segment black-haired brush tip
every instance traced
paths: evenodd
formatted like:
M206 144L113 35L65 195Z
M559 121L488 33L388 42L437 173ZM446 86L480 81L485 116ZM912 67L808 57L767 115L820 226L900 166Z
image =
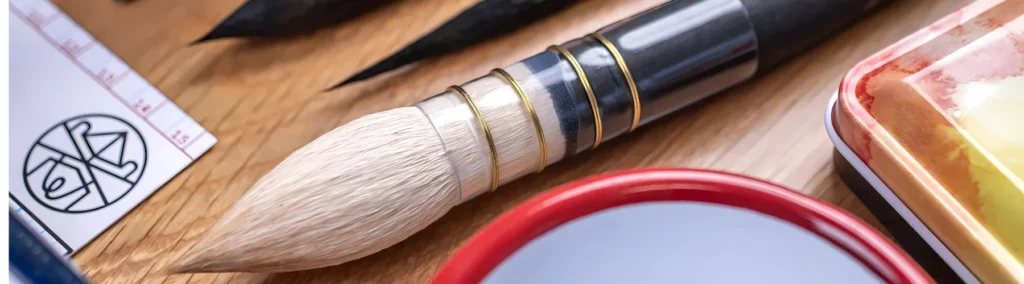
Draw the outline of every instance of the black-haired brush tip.
M297 35L310 32L327 26L344 22L383 6L394 0L305 0L301 1L291 0L248 0L226 19L216 26L207 34L192 43L199 43L215 39L237 37L277 37Z
M576 2L576 0L485 0L464 11L438 28L398 52L338 84L332 86L330 90L355 82L371 78L377 75L420 60L438 56L455 51L464 47L509 33L538 20L553 14Z

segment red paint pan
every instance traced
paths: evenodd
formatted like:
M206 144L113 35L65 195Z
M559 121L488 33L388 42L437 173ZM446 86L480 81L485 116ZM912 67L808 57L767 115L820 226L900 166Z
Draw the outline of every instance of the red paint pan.
M434 283L933 283L932 279L903 251L867 224L839 208L777 185L743 176L704 170L674 169L642 169L605 174L567 184L531 199L500 217L463 244L435 276Z

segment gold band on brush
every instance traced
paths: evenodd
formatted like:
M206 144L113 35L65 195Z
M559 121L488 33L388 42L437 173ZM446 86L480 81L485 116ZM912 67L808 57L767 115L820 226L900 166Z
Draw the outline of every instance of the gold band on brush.
M634 112L632 124L629 130L630 132L637 128L641 114L641 106L637 86L622 56L614 45L604 36L598 33L591 33L589 36L595 39L605 46L606 48L611 54L623 73L631 93L633 100Z
M569 51L562 47L557 45L554 45L548 48L548 49L558 53L563 57L565 57L577 74L586 92L591 105L595 122L595 139L593 147L594 149L601 143L603 132L603 128L600 113L595 95L588 79L581 66L575 58Z
M527 95L515 79L506 71L500 68L496 68L491 71L491 73L504 79L515 91L520 97L523 103L530 114L533 121L538 139L540 153L540 163L537 172L541 172L545 168L547 163L546 144L544 135L540 120Z
M448 88L448 90L458 93L462 95L473 112L478 121L480 126L483 130L491 152L492 178L491 187L490 191L494 191L498 187L499 179L499 167L498 156L494 140L489 127L470 95L461 87L457 85L453 85Z

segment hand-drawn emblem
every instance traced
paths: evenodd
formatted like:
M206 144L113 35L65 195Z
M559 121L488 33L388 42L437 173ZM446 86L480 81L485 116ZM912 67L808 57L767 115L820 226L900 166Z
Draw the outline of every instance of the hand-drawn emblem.
M46 207L57 211L69 213L84 213L104 208L122 198L139 182L146 165L147 154L145 142L136 128L123 119L104 114L88 114L71 118L55 125L41 135L29 151L25 161L23 173L26 188L35 200Z

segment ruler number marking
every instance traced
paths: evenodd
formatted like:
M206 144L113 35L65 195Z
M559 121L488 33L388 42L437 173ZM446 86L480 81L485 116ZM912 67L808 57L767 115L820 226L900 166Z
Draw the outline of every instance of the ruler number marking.
M191 138L189 134L185 134L181 129L177 129L171 136L172 140L179 145L183 145L187 143L190 139Z
M76 43L73 39L69 39L60 45L63 50L76 58L89 49L94 45L94 40L83 44Z
M131 106L135 109L142 114L148 114L148 113L153 107L153 105L151 104L146 103L145 98L140 98Z
M72 60L79 64L81 69L88 70L79 59L80 57L96 45L95 39L81 40L76 41L74 36L62 41L41 30L51 23L61 18L60 10L48 14L38 9L33 9L22 16L30 23L36 26L40 35L49 38L50 42L69 55ZM120 100L128 106L127 101L113 93L113 89L120 81L132 73L129 66L124 66L121 71L117 63L109 64L94 74L95 78ZM169 102L165 98L157 104L148 103L144 98L139 98L135 103L130 104L130 108L137 112L142 119L150 123L148 117ZM206 131L201 131L197 137L187 134L183 128L177 128L169 138L188 158L193 159L184 149L182 145L189 145L195 140L203 135ZM154 126L150 125L167 137L167 133ZM55 238L50 241L60 245ZM83 32L72 28L73 32Z

